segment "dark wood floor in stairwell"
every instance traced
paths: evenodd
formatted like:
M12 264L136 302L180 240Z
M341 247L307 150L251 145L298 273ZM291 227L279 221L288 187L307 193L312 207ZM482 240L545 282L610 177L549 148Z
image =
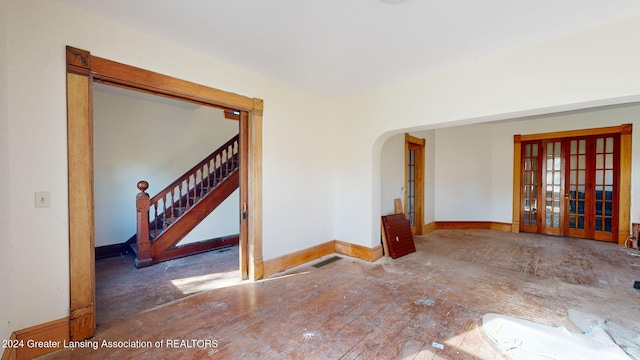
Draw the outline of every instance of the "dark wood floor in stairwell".
M216 250L160 263L150 267L137 269L134 265L134 258L132 254L96 260L96 304L97 326L103 326L127 316L186 297L190 295L215 288L239 284L240 280L238 246L230 246Z
M633 282L640 279L640 258L628 255L628 249L610 243L527 234L515 234L486 230L440 230L416 238L417 252L395 260L387 258L368 263L346 257L319 268L311 266L316 261L263 281L242 284L203 292L98 327L94 341L163 341L163 347L136 349L116 348L62 350L44 357L48 359L174 359L218 358L223 359L502 359L506 358L483 332L480 320L485 313L499 313L518 317L553 326L564 326L577 333L566 312L572 308L607 317L620 324L640 331L640 291L633 289ZM167 340L215 340L218 347L166 348ZM434 348L433 343L442 344L444 349Z

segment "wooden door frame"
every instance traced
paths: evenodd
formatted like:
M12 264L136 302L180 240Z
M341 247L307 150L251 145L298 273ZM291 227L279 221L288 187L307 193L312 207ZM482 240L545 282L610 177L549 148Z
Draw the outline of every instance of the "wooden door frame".
M619 245L624 245L625 241L630 234L631 184L632 136L632 124L623 124L618 126L605 127L567 131L545 133L525 135L518 134L514 135L513 162L514 167L513 174L512 232L516 233L520 232L520 211L521 201L520 194L521 172L521 143L526 141L589 136L595 135L620 134L619 184L618 221L618 237L617 241Z
M92 337L95 330L95 287L93 167L93 115L92 83L96 81L111 85L204 105L237 110L243 114L240 118L241 179L240 186L242 211L246 214L246 220L241 220L240 241L241 245L240 264L242 274L252 280L263 278L262 237L262 129L263 101L257 98L250 98L93 56L87 51L66 46L67 78L67 114L68 168L70 305L69 318L70 340L79 341Z
M416 202L414 205L414 214L415 234L423 235L424 229L424 170L425 166L424 162L425 156L425 139L414 137L407 133L405 133L404 165L405 177L405 189L408 189L408 170L407 165L409 160L408 155L409 145L412 144L420 147L420 151L416 153L415 164L416 164L415 183L415 198ZM404 204L405 214L408 214L408 191L405 191Z

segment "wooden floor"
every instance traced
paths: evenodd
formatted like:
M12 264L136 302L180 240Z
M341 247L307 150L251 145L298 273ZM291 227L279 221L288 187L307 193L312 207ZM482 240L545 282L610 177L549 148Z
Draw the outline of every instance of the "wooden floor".
M640 257L629 256L627 249L609 243L527 234L515 234L486 230L439 230L416 239L417 252L395 260L386 257L372 264L346 257L319 268L308 265L266 280L202 292L113 322L99 328L93 341L149 342L150 348L111 348L63 350L43 357L47 359L174 359L220 358L225 359L506 359L482 331L481 316L489 312L510 315L554 326L565 326L571 331L578 331L568 318L567 311L572 308L603 316L640 332L640 291L633 289L634 280L640 280ZM168 339L171 344L191 347L167 348Z
M97 326L101 327L127 316L168 303L193 294L210 289L239 284L240 280L238 246L230 246L224 248L157 264L146 268L136 269L134 265L134 255L130 254L97 260L95 265L96 283L96 308Z

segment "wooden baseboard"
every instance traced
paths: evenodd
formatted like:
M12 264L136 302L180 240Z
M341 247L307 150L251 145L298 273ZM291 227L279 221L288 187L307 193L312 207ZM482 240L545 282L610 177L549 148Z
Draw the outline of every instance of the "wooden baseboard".
M432 222L423 225L423 233L422 235L429 233L436 230L437 229L437 225L436 222Z
M429 233L436 230L447 229L488 229L507 232L518 232L514 230L514 224L510 223L495 222L465 221L439 221L425 224L424 223L422 235Z
M510 223L504 223L496 222L492 222L491 225L491 229L494 230L506 232L512 232L512 224Z
M475 221L437 221L436 224L436 229L439 230L462 229L491 229L491 222Z
M371 248L359 245L349 243L338 240L335 240L335 252L349 256L372 262L382 257L383 253L382 245Z
M1 360L25 360L35 358L63 348L64 344L69 344L69 318L63 318L17 331L12 334L11 339L18 342L23 346L15 348L5 349Z
M383 256L383 249L381 245L370 248L337 240L332 240L303 250L264 261L263 270L264 268L264 278L314 260L333 253L338 253L349 256L372 262Z
M186 252L191 251L200 252L212 250L218 247L223 246L238 244L239 234L205 240L181 246L177 246L169 249L168 251L175 253L180 251L180 249L187 249ZM95 247L95 259L98 260L111 257L115 257L133 253L130 244L132 239L135 245L135 234L134 237L123 243L114 244L103 246ZM216 244L216 242L220 243L221 245ZM181 256L188 256L189 254ZM235 238L235 244L233 242Z
M236 234L207 240L200 241L183 245L172 247L166 250L162 253L152 258L153 264L165 261L172 260L205 252L218 249L225 247L239 244L239 234Z
M466 229L488 229L508 232L512 232L512 225L509 223L505 223L485 221L436 221L435 224L435 229L439 230Z
M267 277L286 270L295 267L324 256L331 254L335 252L335 241L330 241L315 246L282 256L264 261L264 276Z

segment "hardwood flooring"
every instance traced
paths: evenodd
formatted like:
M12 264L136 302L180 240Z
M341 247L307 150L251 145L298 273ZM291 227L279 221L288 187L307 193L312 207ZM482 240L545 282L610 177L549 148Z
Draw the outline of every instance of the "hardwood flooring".
M240 280L238 246L229 246L221 249L160 263L150 267L136 269L134 265L134 258L132 254L116 257L107 258L96 261L96 305L97 325L100 327L122 318L199 292L221 287L239 284Z
M439 230L415 239L417 252L394 260L385 258L369 263L346 257L319 268L311 266L322 259L261 281L207 291L180 299L99 327L93 340L98 342L98 349L66 349L47 355L44 359L176 359L482 359L502 359L506 358L483 332L480 318L490 312L514 316L553 326L564 326L577 333L566 312L572 308L607 317L620 324L640 332L640 291L633 289L633 282L640 279L640 257L629 256L629 250L610 243L527 234L516 234L487 230ZM131 341L149 342L146 348L108 348L101 346L103 341L122 341L124 346Z

